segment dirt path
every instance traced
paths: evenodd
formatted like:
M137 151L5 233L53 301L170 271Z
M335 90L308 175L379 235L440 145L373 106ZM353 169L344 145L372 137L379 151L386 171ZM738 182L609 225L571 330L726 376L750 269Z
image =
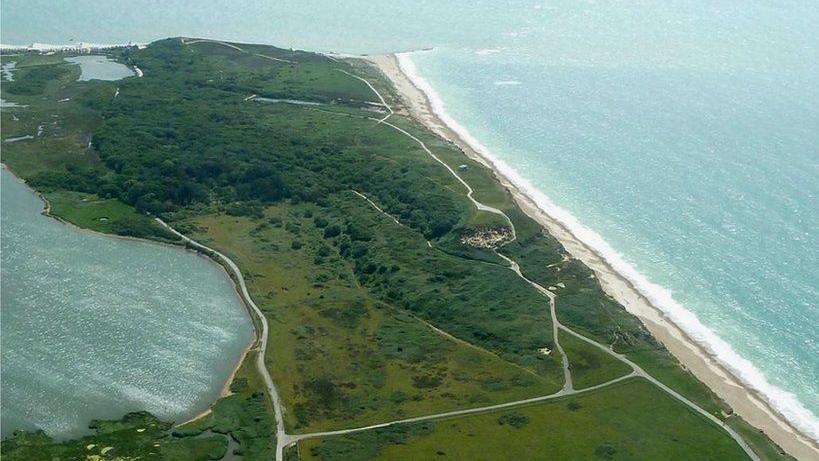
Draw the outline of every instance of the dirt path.
M634 372L604 383L579 390L562 390L552 394L488 406L448 412L398 420L350 429L302 434L287 435L290 444L306 439L320 437L344 435L400 424L428 421L460 416L479 414L542 402L566 396L588 393L634 377Z
M380 120L371 118L396 130L418 143L426 153L445 168L466 188L467 192L466 196L478 210L492 213L503 217L508 223L512 232L512 238L510 242L516 240L516 230L509 217L502 211L496 208L484 204L473 197L474 192L470 185L465 181L447 164L437 156L419 139L405 130L384 120ZM379 98L383 100L380 95Z
M216 40L204 39L200 39L188 40L183 38L181 39L183 44L188 45L199 43L213 43L225 46L236 50L244 53L274 61L278 62L289 63L294 63L294 61L269 56L257 53L251 53L238 46L225 42Z
M359 80L366 84L376 95L380 101L380 105L386 108L388 112L386 116L382 118L377 120L378 123L383 123L394 114L393 110L382 96L374 87L370 82L365 79L341 69L337 69L338 71L347 75L351 77Z
M556 295L538 284L530 280L523 275L518 264L515 261L500 253L495 250L495 254L509 263L509 269L517 274L521 278L535 288L539 292L549 299L550 312L555 346L560 354L563 368L564 378L564 384L563 391L574 391L568 358L559 341L559 327L562 326L557 319L555 303Z

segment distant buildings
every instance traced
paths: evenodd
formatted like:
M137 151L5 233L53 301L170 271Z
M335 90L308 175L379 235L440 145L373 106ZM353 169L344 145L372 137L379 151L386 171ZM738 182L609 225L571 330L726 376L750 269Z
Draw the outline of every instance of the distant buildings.
M109 45L95 44L85 42L81 42L74 44L57 45L38 43L35 42L24 46L4 45L0 45L0 54L23 53L52 54L56 52L68 52L84 54L88 54L115 48L138 46L130 42L126 44Z

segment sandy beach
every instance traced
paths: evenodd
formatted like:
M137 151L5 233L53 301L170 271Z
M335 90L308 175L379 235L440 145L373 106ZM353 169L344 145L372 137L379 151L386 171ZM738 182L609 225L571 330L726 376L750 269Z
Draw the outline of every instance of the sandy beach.
M493 160L482 155L479 150L461 137L434 112L429 98L402 70L395 54L366 56L392 83L402 98L406 111L436 133L461 148L467 156L480 162L493 170L498 180L508 189L522 210L538 222L562 243L572 256L582 261L594 271L605 291L641 320L655 338L659 340L681 363L729 405L742 418L765 433L785 451L800 460L819 460L819 445L796 429L755 391L744 384L723 366L707 351L693 340L677 325L667 318L666 314L651 303L627 278L616 272L606 260L576 237L560 222L537 205L536 201L500 172Z

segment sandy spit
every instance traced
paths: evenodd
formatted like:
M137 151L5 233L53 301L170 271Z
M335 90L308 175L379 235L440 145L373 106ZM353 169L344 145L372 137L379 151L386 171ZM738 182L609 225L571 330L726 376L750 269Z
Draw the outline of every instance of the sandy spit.
M394 54L365 56L366 60L375 65L391 82L401 97L408 113L440 136L457 145L467 156L480 162L494 171L496 177L510 192L522 210L539 223L552 235L559 240L570 254L583 262L594 271L605 291L641 320L653 336L657 339L689 370L730 406L742 418L765 433L787 453L801 460L819 460L819 446L797 430L753 390L744 385L676 325L666 318L662 311L650 303L628 280L612 269L602 257L579 240L562 225L536 205L535 201L495 169L492 164L449 127L432 111L430 102L424 92L415 86L402 71Z

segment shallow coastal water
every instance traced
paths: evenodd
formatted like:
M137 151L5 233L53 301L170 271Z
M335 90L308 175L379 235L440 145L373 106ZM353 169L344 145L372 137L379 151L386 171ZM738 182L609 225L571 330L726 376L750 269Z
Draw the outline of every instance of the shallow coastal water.
M149 410L164 419L182 421L206 409L217 396L252 337L252 324L227 275L211 261L184 250L144 242L113 238L71 228L41 214L43 202L3 168L2 173L2 266L2 318L0 340L0 372L2 376L2 432L4 436L16 429L42 428L51 435L65 437L84 433L91 418L120 418L126 411Z
M645 280L655 283L650 294L669 308L682 306L725 342L720 345L693 321L685 325L693 337L723 350L723 354L792 421L819 440L819 287L819 149L819 33L819 9L813 1L599 1L595 2L537 1L368 2L361 0L339 3L325 1L239 2L223 0L206 10L193 1L175 2L173 6L137 1L124 5L114 20L89 0L74 2L59 22L49 16L32 27L16 27L14 22L35 8L31 2L7 0L4 4L2 43L90 41L108 43L151 40L174 35L205 36L324 51L369 53L436 47L434 52L411 55L420 72L437 90L446 109L498 158L516 170L534 187L608 242L610 258L619 258ZM103 27L87 30L88 18L96 18Z
M80 65L81 71L80 81L96 80L117 80L134 75L134 72L126 66L101 55L86 55L67 58L66 61Z

